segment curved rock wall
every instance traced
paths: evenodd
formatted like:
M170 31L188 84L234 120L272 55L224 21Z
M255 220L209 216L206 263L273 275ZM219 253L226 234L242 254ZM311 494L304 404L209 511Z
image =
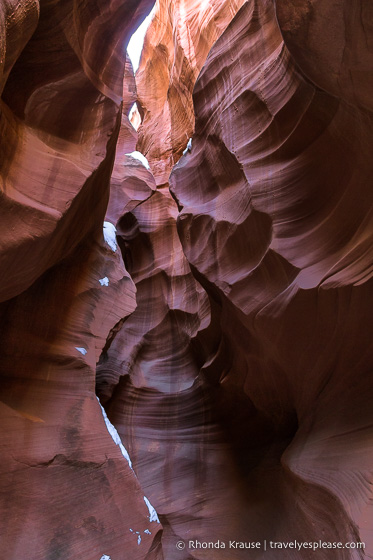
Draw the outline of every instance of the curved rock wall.
M3 427L1 473L1 545L10 560L69 560L238 559L255 558L307 560L309 550L176 549L176 541L365 541L367 558L372 552L372 384L371 379L372 217L371 192L373 130L370 97L370 8L362 3L276 0L158 2L135 82L131 65L123 57L130 34L152 6L149 1L44 1L1 2L0 18L1 126L0 158L1 190L0 404ZM337 552L322 549L311 555L321 559L359 560L365 553L345 548ZM138 136L127 120L129 109L138 98L144 120Z
M289 438L285 452L277 457L277 467L283 472L282 490L288 502L297 504L298 523L282 527L285 541L301 531L315 539L328 533L328 540L370 540L372 514L369 508L372 452L372 385L370 375L372 363L371 316L369 312L372 290L372 209L370 189L373 162L368 154L372 145L372 115L359 106L333 96L310 84L298 69L283 40L271 1L248 2L213 46L197 81L193 97L197 124L191 151L177 163L170 178L171 188L179 206L178 229L186 256L200 282L221 308L221 347L205 373L228 396L241 390L275 427L274 442L287 432ZM341 558L359 558L359 552L343 552ZM330 551L318 551L318 558L330 558ZM245 473L249 482L254 475L248 464ZM324 513L316 521L315 508ZM305 528L307 519L313 519L312 527ZM299 558L298 553L288 553L289 558ZM249 439L239 445L250 448ZM292 515L280 509L282 516Z
M352 3L347 0L335 0L331 3L324 0L298 0L295 5L288 0L276 0L276 14L288 48L304 74L317 85L329 93L360 107L372 111L373 107L372 101L373 81L372 73L373 57L372 30L373 8L372 3L359 0Z
M158 186L166 184L172 167L180 157L194 131L194 116L192 100L192 93L195 82L212 45L224 30L245 0L228 1L224 0L193 1L177 0L173 1L159 0L156 4L155 14L147 33L139 69L136 76L139 103L143 117L143 124L139 131L139 150L146 155Z
M158 548L160 526L119 443L118 435L107 424L95 394L95 370L97 361L110 333L121 319L132 313L136 306L135 286L124 267L110 224L103 227L118 135L120 128L125 44L136 25L151 7L150 2L40 2L2 2L0 15L2 77L0 162L1 184L1 295L0 314L2 359L0 368L2 437L0 529L2 554L14 560L34 560L123 558L123 548L130 558L161 558ZM121 132L119 144L132 143L127 135ZM134 89L133 73L124 86Z

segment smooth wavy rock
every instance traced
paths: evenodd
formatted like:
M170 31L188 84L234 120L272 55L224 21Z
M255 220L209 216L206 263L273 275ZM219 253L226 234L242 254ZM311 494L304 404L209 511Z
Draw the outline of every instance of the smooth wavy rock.
M272 461L283 503L272 506L283 520L266 526L267 539L275 532L279 540L366 541L368 554L372 549L371 475L372 453L372 406L373 388L369 375L372 366L373 346L371 338L372 258L372 201L370 189L373 163L369 154L373 143L372 113L313 86L302 74L283 41L271 0L247 2L212 48L197 81L193 97L196 121L191 150L177 163L170 177L171 188L179 206L178 228L185 253L200 282L220 308L221 343L216 356L204 368L207 377L228 397L240 389L272 426L272 449L268 446L267 461ZM252 484L255 477L264 490L264 468L251 469L249 457L243 466L247 484ZM342 550L337 558L361 558L363 552ZM250 439L238 442L250 457ZM332 552L319 550L318 558L330 559ZM289 550L285 558L307 558ZM254 515L251 527L260 527ZM270 554L265 558L278 558L278 552Z
M276 0L276 12L280 27L287 46L304 74L318 86L332 94L353 104L371 111L373 110L373 78L372 74L373 60L372 26L373 16L373 3L362 0L351 2L347 0L335 0L331 3L327 0L299 0L295 3L288 0Z
M113 389L121 377L130 375L133 386L151 388L167 394L190 388L193 384L199 371L194 358L190 340L209 323L209 305L204 291L195 280L182 251L176 228L177 209L170 196L157 190L150 197L131 210L127 209L117 222L117 235L126 266L137 289L136 297L137 305L135 312L126 320L111 347L108 355L102 357L102 362L98 369L98 379L99 395L104 403L112 394ZM105 386L111 388L104 391Z
M166 0L159 0L156 4L155 14L146 36L139 69L136 75L136 79L139 101L143 118L143 123L139 130L139 141L138 148L148 159L158 186L167 183L172 167L180 157L194 131L194 116L192 100L192 93L195 82L211 47L227 26L245 0L209 0L201 2L196 0L178 0L170 2Z
M247 510L247 500L242 494L236 463L231 456L231 446L220 414L224 406L215 392L200 374L200 366L206 358L206 353L214 337L209 333L210 309L205 292L195 280L183 253L176 229L177 208L167 192L159 188L152 196L124 214L117 223L118 240L128 270L136 286L137 308L122 324L109 348L104 350L97 369L97 392L128 450L142 488L155 507L163 526L162 549L165 558L174 558L177 541L192 538L203 540L212 521L215 527L210 533L228 541L233 534L243 540L251 517ZM229 559L243 558L242 551L227 550L218 557ZM189 552L176 552L179 558L190 558ZM262 418L254 419L253 424L256 428L264 423ZM227 519L226 513L229 508L231 518ZM254 411L251 406L248 416Z
M38 276L65 256L88 234L94 224L102 221L115 147L116 136L119 130L118 111L123 89L123 58L126 42L139 17L151 4L146 2L130 8L123 2L103 2L93 9L89 2L44 2L42 14L37 29L16 62L11 58L13 65L2 95L0 118L1 135L0 160L2 182L1 197L1 267L4 272L0 293L0 300L8 299L27 288ZM35 25L35 2L29 2L9 13L11 2L5 12L5 36L10 43L7 53L15 42L15 54L19 53L24 43L17 44L15 38L19 36L25 42ZM79 206L87 206L93 192L96 199L93 203L93 212L88 214L88 219L80 222L76 218ZM101 48L103 31L109 36L104 42L107 52L98 57L96 51ZM95 53L95 64L91 63L90 57ZM121 22L120 18L125 12L126 16ZM118 42L118 32L123 40ZM85 18L84 29L80 25Z
M9 560L245 560L250 557L266 560L360 560L373 554L372 474L373 442L372 381L372 207L371 18L369 2L313 0L203 0L159 0L136 78L125 54L130 35L151 7L150 0L0 0L0 214L0 323L1 507L0 529L2 554ZM365 542L367 549L274 550L269 542ZM261 550L175 548L179 541L261 542ZM143 122L138 137L127 116L137 99Z
M122 558L124 548L131 559L162 559L158 546L161 527L129 463L128 454L104 415L95 395L96 362L117 331L119 323L136 309L135 286L125 269L112 224L105 217L121 119L127 120L128 104L136 95L132 69L128 63L123 87L124 52L131 32L152 5L148 2L43 2L40 10L37 2L2 2L0 13L0 51L4 85L0 106L1 241L0 264L2 273L0 293L1 359L0 369L2 438L0 548L9 559L50 560L58 558L94 560ZM130 129L121 130L119 144L130 152L137 142ZM122 176L114 176L120 188ZM121 105L123 88L125 93L122 114Z

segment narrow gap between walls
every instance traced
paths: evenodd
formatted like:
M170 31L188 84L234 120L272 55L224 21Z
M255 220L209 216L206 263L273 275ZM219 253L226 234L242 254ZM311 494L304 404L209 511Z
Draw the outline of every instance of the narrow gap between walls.
M154 16L155 10L155 5L150 13L132 35L127 47L127 53L131 61L134 73L136 74L140 63L144 42L146 32ZM129 111L128 118L133 128L137 131L142 122L142 118L138 109L137 103L135 102Z

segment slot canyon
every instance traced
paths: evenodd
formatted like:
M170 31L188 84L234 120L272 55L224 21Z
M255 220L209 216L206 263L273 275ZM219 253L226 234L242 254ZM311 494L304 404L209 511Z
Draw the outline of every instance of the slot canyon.
M0 0L0 193L0 412L1 418L0 517L1 559L18 560L357 560L373 557L373 2L367 0L156 0L85 0ZM145 37L139 68L135 71L126 50L132 35L152 9L154 13Z

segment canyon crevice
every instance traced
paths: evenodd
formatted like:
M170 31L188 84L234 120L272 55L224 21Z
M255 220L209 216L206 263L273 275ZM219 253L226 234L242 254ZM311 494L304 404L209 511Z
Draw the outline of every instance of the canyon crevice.
M137 74L125 53L129 38L154 5L151 0L0 0L0 61L1 285L0 289L1 543L8 560L207 560L277 559L359 560L373 555L372 470L373 451L372 228L373 68L372 9L361 0L352 5L345 0L233 0L157 0ZM319 549L271 546L269 542L292 543L320 543ZM136 101L142 122L137 132L127 116ZM227 543L261 543L251 550ZM202 547L192 543L218 543L225 547ZM321 543L342 543L341 548L321 547Z

